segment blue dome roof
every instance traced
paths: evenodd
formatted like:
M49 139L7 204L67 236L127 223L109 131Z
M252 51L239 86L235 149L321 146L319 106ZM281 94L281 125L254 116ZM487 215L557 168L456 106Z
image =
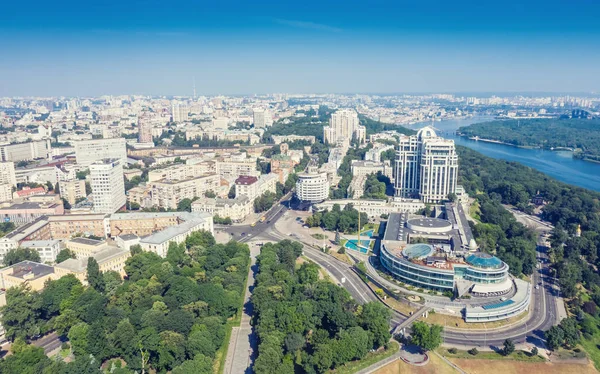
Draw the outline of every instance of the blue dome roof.
M489 254L481 252L476 252L466 256L465 261L469 264L475 267L482 268L500 268L503 266L503 262L498 258Z

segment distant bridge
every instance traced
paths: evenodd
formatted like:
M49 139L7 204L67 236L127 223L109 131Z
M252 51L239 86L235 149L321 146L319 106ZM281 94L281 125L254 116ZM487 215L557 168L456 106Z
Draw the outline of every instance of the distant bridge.
M571 109L571 118L585 118L583 119L599 118L600 116L598 112L594 112L592 109L588 108L580 108L579 107Z

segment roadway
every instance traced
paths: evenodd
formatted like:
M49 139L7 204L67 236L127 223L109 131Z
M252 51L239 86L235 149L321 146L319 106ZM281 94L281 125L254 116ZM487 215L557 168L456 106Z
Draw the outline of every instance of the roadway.
M530 315L526 321L506 328L481 330L466 330L444 329L444 343L468 346L501 346L505 339L509 338L518 343L528 342L540 345L543 340L543 332L557 323L557 306L555 301L558 291L550 274L548 256L540 240L537 250L537 257L542 260L541 267L536 268L532 276L533 292L533 297L530 309ZM333 279L347 290L357 302L362 303L379 300L353 269L352 266L303 243L305 256L319 265L329 273ZM228 232L238 241L245 242L252 240L278 241L286 239L294 239L278 231L274 225L288 210L284 201L267 212L265 222L258 222L254 227L250 225L234 226L217 226L218 229ZM390 323L392 329L404 322L407 317L398 312L394 311ZM537 232L547 232L550 227L544 222L537 222L544 227ZM539 288L534 287L539 284Z

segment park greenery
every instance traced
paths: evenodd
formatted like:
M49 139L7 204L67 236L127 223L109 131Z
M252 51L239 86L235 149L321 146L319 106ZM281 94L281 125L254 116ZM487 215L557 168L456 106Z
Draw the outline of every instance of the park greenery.
M550 238L549 256L552 263L552 272L558 279L562 295L566 300L570 317L546 332L549 347L555 349L559 347L572 348L580 341L594 360L597 368L600 368L600 356L596 353L600 338L600 317L598 305L600 305L600 276L598 272L600 248L600 193L565 184L531 168L516 163L493 159L463 147L457 147L460 159L460 182L471 196L477 199L480 223L473 227L473 231L482 250L495 253L510 265L512 274L531 273L535 264L535 236L514 220L510 213L503 209L501 204L509 204L523 209L527 207L534 196L540 195L545 201L541 214L542 218L552 223L555 227ZM581 229L581 236L576 235L579 225Z
M306 219L306 225L310 227L321 227L330 231L337 231L347 233L352 233L358 231L358 217L359 213L351 204L347 204L342 211L338 204L334 204L331 211L324 210L324 211L314 213L314 214ZM360 220L363 227L368 221L368 215L365 213L360 213Z
M416 321L411 328L411 343L415 344L425 351L430 351L434 350L439 347L442 343L442 334L443 327L439 325L433 324L430 325L424 322L420 321Z
M330 198L335 199L343 199L347 198L350 194L348 188L350 185L353 178L351 168L351 164L353 160L363 160L366 152L373 147L371 143L366 147L362 148L354 147L349 149L347 153L343 159L341 164L338 170L338 175L342 176L341 180L338 183L337 188L332 188L330 194Z
M600 119L576 119L554 118L550 119L502 120L474 124L458 129L459 133L470 137L477 136L481 138L499 141L512 145L524 147L532 147L546 149L566 148L574 151L573 157L593 161L600 161Z
M253 370L258 374L277 373L325 373L348 362L364 358L370 350L386 346L391 338L389 327L390 311L380 303L357 304L346 290L326 280L319 280L319 265L307 262L297 266L297 260L303 251L300 243L285 240L275 244L266 243L257 259L259 268L252 300L255 309L254 324L259 341L258 354Z
M87 287L72 274L56 280L48 281L42 291L33 291L27 284L7 289L6 304L1 310L1 321L6 331L6 336L13 344L12 355L0 361L0 373L101 373L99 365L112 359L123 360L126 366L115 371L120 374L139 372L174 373L212 373L217 352L226 342L227 321L239 312L249 264L249 250L247 246L233 241L226 244L216 244L212 234L198 230L179 245L171 242L166 258L136 249L126 263L127 278L123 280L119 273L113 271L101 272L96 261L92 259L87 263ZM42 349L27 345L27 341L52 330L69 341L74 358L70 363L47 358Z
M24 261L41 262L40 256L37 250L29 248L19 247L18 248L12 249L7 252L4 257L3 264L5 266L11 266L20 262Z

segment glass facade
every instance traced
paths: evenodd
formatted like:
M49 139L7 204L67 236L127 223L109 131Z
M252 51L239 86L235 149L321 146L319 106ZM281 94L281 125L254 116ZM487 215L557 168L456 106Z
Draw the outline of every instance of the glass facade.
M508 266L502 262L501 268L493 269L482 269L476 268L470 265L454 266L452 270L448 270L425 266L413 263L403 258L395 256L389 253L385 246L381 244L380 259L383 266L397 278L404 282L416 286L441 291L453 290L455 279L463 279L482 284L502 283L508 276Z

